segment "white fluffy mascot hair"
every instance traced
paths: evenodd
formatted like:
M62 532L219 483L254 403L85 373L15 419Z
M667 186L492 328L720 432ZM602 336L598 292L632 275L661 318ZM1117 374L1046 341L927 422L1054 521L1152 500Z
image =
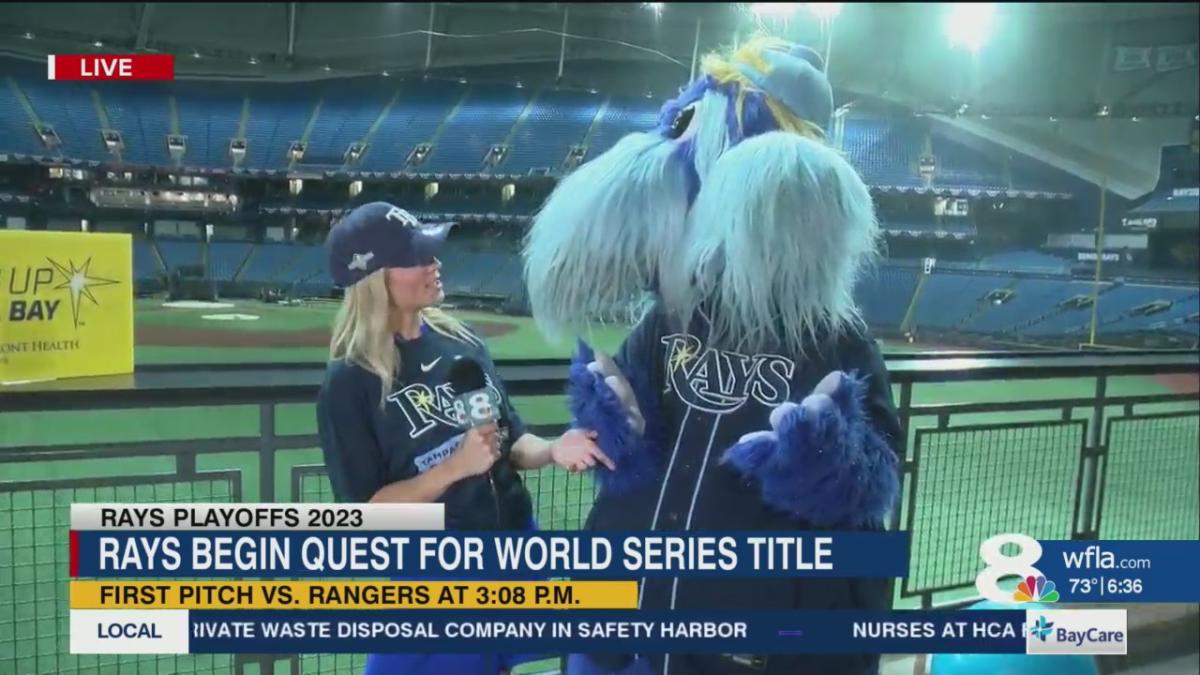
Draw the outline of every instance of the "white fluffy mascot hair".
M732 347L751 349L771 343L801 350L805 339L818 331L837 332L859 321L851 293L861 269L873 260L879 230L868 188L845 158L825 143L823 131L832 115L832 96L818 57L811 49L760 37L730 55L706 57L702 76L662 108L658 129L631 134L562 180L535 218L524 249L525 275L533 312L543 330L551 334L576 333L591 321L627 316L651 292L665 311L685 322L700 303L713 310L717 338Z

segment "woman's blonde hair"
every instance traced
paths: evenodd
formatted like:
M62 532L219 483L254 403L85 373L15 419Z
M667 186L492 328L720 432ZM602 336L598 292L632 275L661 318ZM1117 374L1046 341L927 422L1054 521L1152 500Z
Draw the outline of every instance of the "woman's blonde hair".
M377 375L382 380L381 405L391 391L401 366L399 353L394 344L394 336L390 319L391 307L384 269L379 269L347 288L333 327L330 349L330 360L344 359ZM464 324L439 308L427 307L419 311L422 321L434 331L465 343L480 345L480 341Z

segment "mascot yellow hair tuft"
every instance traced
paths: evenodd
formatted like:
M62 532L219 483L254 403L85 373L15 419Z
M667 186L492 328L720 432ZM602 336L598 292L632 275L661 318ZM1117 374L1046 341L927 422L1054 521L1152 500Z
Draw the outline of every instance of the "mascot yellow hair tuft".
M760 90L738 69L738 64L748 66L764 74L770 72L770 66L762 56L763 52L770 50L786 51L791 44L784 40L768 36L758 36L737 48L709 54L702 59L701 71L720 85L735 84L739 87L734 109L740 128L746 91L755 91L763 94L764 101L781 130L822 141L826 136L819 126L794 114L778 101Z

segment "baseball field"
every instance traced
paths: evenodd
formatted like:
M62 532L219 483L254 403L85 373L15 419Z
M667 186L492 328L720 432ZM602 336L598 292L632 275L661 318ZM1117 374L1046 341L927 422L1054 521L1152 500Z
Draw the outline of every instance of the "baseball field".
M912 418L909 445L922 433L919 507L904 525L913 532L912 587L919 590L955 583L978 568L977 542L999 531L1023 531L1044 539L1070 536L1074 478L1080 437L1094 412L1080 406L1064 421L1062 409L956 415L951 429L938 431L935 416ZM117 460L77 458L61 462L51 457L0 464L0 655L0 673L89 672L231 672L228 657L67 657L65 530L71 501L227 501L233 497L221 481L98 488L22 488L21 483L175 472L175 457L168 454ZM324 362L336 304L329 301L285 306L234 300L226 306L168 307L161 299L138 299L136 317L136 362L141 365L187 363ZM1104 534L1110 538L1176 538L1197 536L1197 404L1193 401L1138 408L1138 413L1186 413L1110 430ZM215 406L172 409L21 413L0 413L0 453L20 447L257 436L260 411L254 406ZM1090 397L1096 392L1091 378L1063 379L922 384L914 387L913 404L1028 401ZM458 313L487 339L493 359L568 357L574 344L545 341L530 319L475 312ZM590 503L589 487L553 469L526 476L544 527L577 528ZM197 471L241 471L242 501L257 501L259 480L256 449L197 458ZM1196 391L1196 377L1109 377L1108 396ZM567 420L562 396L518 397L514 404L528 424L557 424ZM311 403L278 406L275 423L276 434L314 434L317 429ZM292 495L291 475L284 468L322 463L319 448L280 451L275 495ZM310 656L304 658L303 672L350 672L358 659ZM296 498L311 502L331 498L323 477L306 477ZM627 329L611 325L587 337L598 348L615 351ZM888 346L884 351L919 350L921 346ZM1114 405L1105 415L1121 415L1121 407ZM912 607L912 598L897 603Z

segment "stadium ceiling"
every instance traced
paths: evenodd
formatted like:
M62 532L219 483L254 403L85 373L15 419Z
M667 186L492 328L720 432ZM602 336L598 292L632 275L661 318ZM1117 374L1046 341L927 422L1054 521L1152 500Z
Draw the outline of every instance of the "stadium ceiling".
M1200 30L1200 3L997 3L990 38L975 54L950 45L942 28L950 5L927 3L846 3L830 23L798 3L788 18L755 14L746 3L0 3L0 55L41 62L49 53L174 53L179 78L287 81L383 74L522 80L527 84L619 88L615 83L659 99L689 80L697 56L764 31L829 51L831 76L841 105L899 104L920 113L967 119L982 136L991 127L1004 127L993 140L1019 136L1054 155L1068 149L1052 147L1064 136L1056 129L1032 129L1059 120L1091 121L1106 106L1124 119L1190 118L1198 112L1195 48ZM1137 49L1182 46L1192 60L1174 68L1115 68L1118 53L1128 45ZM1099 139L1080 137L1078 165L1098 164ZM1149 168L1130 178L1128 191L1149 180ZM1186 128L1180 128L1178 142L1185 142Z
M760 18L751 12L747 3L25 3L0 3L0 47L8 54L40 59L49 53L163 52L178 55L177 72L183 75L261 79L299 79L489 65L547 63L554 74L561 55L568 66L575 61L648 62L668 66L687 79L696 47L702 53L760 30L820 45L830 33L800 2L790 19ZM847 4L832 26L834 81L865 69L880 73L922 64L906 62L924 52L938 61L954 55L941 48L940 7L924 3ZM1179 17L1197 17L1196 3L1053 3L1033 5L1004 5L1006 23L1002 35L1059 34L1036 48L1060 53L1104 38L1106 25L1145 23L1179 24Z

